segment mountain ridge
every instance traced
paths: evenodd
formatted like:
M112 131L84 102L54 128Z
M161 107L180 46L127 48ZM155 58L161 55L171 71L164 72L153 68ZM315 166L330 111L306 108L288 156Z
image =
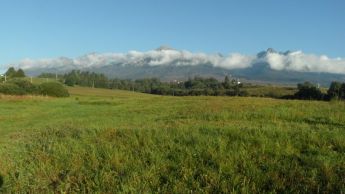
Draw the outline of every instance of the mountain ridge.
M313 68L310 64L304 63L300 66L300 59L295 57L299 57L303 56L301 51L291 51L279 52L271 48L256 54L255 58L241 55L235 55L225 56L221 54L208 55L201 53L193 53L186 51L180 51L168 46L163 45L154 50L146 52L131 51L126 54L98 54L86 55L76 59L62 58L51 65L47 62L44 66L35 66L24 69L28 74L34 76L43 73L65 73L74 69L85 71L91 71L99 73L103 73L110 78L133 79L137 79L151 77L155 77L164 81L179 80L185 80L193 76L212 77L219 79L223 79L227 74L248 81L257 81L270 83L291 84L307 81L328 85L332 81L345 81L345 74L340 73L318 72L312 72ZM325 65L322 64L324 58L329 59L322 56L320 58L320 65L316 66L316 70L330 68L326 66L329 61L325 60ZM336 63L336 68L343 67ZM314 56L305 56L309 58ZM312 61L315 60L315 56Z

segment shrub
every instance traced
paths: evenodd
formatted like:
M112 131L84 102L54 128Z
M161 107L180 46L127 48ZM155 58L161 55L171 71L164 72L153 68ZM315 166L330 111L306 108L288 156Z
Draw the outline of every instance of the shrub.
M26 93L24 89L13 83L3 83L5 84L0 84L0 93L12 95L24 95Z
M39 86L40 90L40 93L44 95L52 96L57 97L68 97L69 95L68 91L61 83L55 82L45 82L47 83L43 83Z
M16 85L22 89L23 91L24 89L25 94L38 94L39 92L38 87L30 82L26 80L20 79L14 79L9 82L10 83L12 83Z
M241 96L245 97L249 96L249 93L248 92L244 90L245 91L240 91L238 95Z

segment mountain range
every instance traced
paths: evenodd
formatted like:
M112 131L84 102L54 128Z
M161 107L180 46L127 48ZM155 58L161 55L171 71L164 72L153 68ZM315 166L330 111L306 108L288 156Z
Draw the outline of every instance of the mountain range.
M232 54L228 56L224 56L221 54L214 54L210 55L202 53L192 53L188 51L182 51L176 50L167 46L162 46L154 50L145 52L132 51L126 54L116 53L111 53L101 54L93 53L74 59L63 57L55 59L35 60L28 60L20 62L18 66L24 69L27 74L35 76L41 73L64 73L74 69L102 73L111 78L130 79L136 79L154 77L158 78L164 81L181 80L182 81L194 76L213 77L217 79L223 79L227 75L248 82L277 83L280 84L294 84L306 81L317 83L327 86L332 81L338 81L345 82L345 60L339 58L331 59L326 56L307 55L299 51L294 51L278 52L270 48L265 51L260 52L255 56L249 56L237 54Z

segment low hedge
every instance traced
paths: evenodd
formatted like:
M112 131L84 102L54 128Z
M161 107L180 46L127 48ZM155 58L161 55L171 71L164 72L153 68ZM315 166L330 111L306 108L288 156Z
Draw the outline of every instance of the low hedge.
M24 90L25 94L39 94L39 88L38 86L31 83L30 81L21 79L16 79L12 80L8 83L12 83L16 85L22 89Z
M0 84L0 93L4 94L13 95L25 95L29 94L34 95L43 95L57 97L68 97L69 95L68 91L61 83L55 82L49 82L43 83L39 85L35 85L30 82L26 80L22 80L18 79L19 80L12 80L6 83L4 83Z
M13 83L2 83L4 84L0 84L0 93L4 94L13 95L22 95L26 94L25 90L17 85Z

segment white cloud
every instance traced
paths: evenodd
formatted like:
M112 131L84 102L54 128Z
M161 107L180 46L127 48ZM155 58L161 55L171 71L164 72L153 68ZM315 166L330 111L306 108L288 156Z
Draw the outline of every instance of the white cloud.
M232 54L225 57L213 54L197 53L192 53L188 51L179 51L170 49L168 50L155 50L144 52L134 51L130 51L127 53L107 53L99 54L95 53L89 54L73 59L63 57L52 59L41 59L35 60L29 59L25 59L19 62L17 66L24 69L41 68L71 69L76 68L78 69L92 67L99 67L114 64L141 66L145 65L154 66L179 65L192 65L209 64L215 66L229 69L240 68L245 68L251 66L251 61L253 57L251 57L239 54Z
M126 66L126 65L139 66L161 66L174 65L178 66L197 65L207 64L227 69L237 69L250 67L259 62L267 62L270 68L276 70L285 70L305 72L317 72L338 73L345 74L345 59L339 58L330 58L324 55L319 56L311 54L306 54L300 51L284 53L269 52L262 58L235 53L224 56L217 54L195 53L188 51L181 51L170 49L160 49L144 52L134 51L130 51L127 53L93 53L72 59L64 57L49 59L40 59L36 60L30 59L25 59L17 63L17 67L25 69L40 68L51 68L59 70L64 70L79 69L105 66L115 64Z
M345 74L345 59L337 58L332 59L324 55L319 56L311 54L305 54L299 50L295 52L291 52L286 54L276 53L267 53L266 60L269 64L272 69L279 70L289 70L303 72L317 72L336 73Z

